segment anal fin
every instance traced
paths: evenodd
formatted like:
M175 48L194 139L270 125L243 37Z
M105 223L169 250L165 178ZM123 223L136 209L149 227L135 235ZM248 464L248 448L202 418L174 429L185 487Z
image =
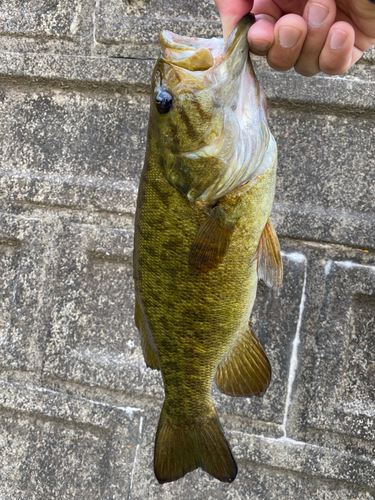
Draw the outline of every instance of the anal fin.
M215 381L218 388L221 392L231 396L243 396L247 397L258 396L262 396L268 388L271 378L271 367L267 357L255 335L252 331L249 324L248 329L241 335L233 349L229 355L219 366L216 373Z
M158 357L156 353L152 348L149 341L146 321L139 306L137 298L135 304L135 323L138 329L140 334L142 350L146 365L150 368L160 370L160 363Z
M260 239L256 256L258 260L258 278L264 282L269 287L275 290L279 289L282 283L283 277L283 267L280 249L279 241L271 222L270 219L268 219Z
M203 272L207 272L217 267L223 260L229 245L237 220L236 218L229 217L221 207L217 204L212 210L200 227L198 231L194 242L192 246L189 258L189 265L192 270Z

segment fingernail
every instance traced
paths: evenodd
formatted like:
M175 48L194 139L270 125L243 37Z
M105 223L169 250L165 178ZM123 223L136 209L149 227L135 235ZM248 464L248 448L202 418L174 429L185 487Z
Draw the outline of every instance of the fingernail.
M250 45L252 49L256 51L261 52L267 51L270 45L271 44L267 41L255 39L251 39L250 41Z
M301 35L301 31L291 27L288 27L284 26L279 29L279 40L280 44L283 48L287 48L289 49L294 47L298 41Z
M329 10L325 7L319 4L314 3L309 6L307 24L308 22L309 27L313 28L317 28L321 26L324 22L329 14Z
M341 48L344 44L346 40L348 35L344 31L338 30L334 30L333 33L331 37L330 44L331 49L332 49L336 50Z

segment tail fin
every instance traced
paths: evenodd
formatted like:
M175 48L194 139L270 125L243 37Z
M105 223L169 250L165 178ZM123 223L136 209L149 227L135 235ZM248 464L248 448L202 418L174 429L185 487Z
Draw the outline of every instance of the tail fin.
M237 474L237 466L223 432L215 410L213 416L186 423L182 422L175 422L169 419L163 406L160 418L155 444L154 468L156 477L160 483L175 481L194 469L200 467L219 480L225 482L232 482Z

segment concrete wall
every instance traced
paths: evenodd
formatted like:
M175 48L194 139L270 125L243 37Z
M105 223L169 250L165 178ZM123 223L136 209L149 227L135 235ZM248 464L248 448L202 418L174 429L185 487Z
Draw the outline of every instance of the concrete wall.
M279 171L274 216L283 252L286 279L277 295L260 286L252 322L273 365L273 380L265 398L251 400L226 397L214 389L214 398L239 466L239 475L232 485L222 484L198 470L176 483L159 487L152 472L153 444L163 393L160 374L145 368L138 335L133 322L132 239L136 193L145 147L150 73L158 53L157 32L162 28L209 37L220 34L220 24L213 2L197 0L174 2L166 0L3 0L0 5L0 500L49 499L194 499L362 500L375 498L375 388L375 268L374 51L370 51L346 76L333 78L321 75L308 80L292 72L281 74L271 71L260 58L254 62L268 97L270 124L279 146Z

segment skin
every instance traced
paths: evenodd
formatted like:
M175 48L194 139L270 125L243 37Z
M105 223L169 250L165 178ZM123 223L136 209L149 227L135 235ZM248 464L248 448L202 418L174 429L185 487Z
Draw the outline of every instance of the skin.
M375 2L367 0L220 0L215 0L221 19L225 38L229 35L233 28L244 15L251 10L255 15L257 22L249 29L248 38L250 49L254 54L267 56L268 63L274 70L285 71L293 68L303 76L312 76L320 72L332 75L343 74L356 63L363 53L375 44Z
M231 130L224 127L223 109L234 103L231 88L242 88L248 80L246 95L253 113L264 117L264 98L248 58L246 35L250 23L249 19L238 28L240 42L224 71L225 76L223 88L208 88L209 75L200 82L195 77L160 57L153 73L147 152L139 190L135 225L134 270L136 301L136 323L140 332L145 359L149 367L161 370L165 388L165 401L158 428L155 451L155 475L161 483L175 480L199 466L222 481L231 482L236 475L236 466L217 418L211 394L213 380L220 367L234 351L244 391L237 394L233 384L237 377L231 372L232 383L224 384L225 373L220 374L226 392L244 396L261 395L267 388L271 376L268 361L256 340L242 348L249 339L249 318L255 297L258 279L256 258L259 241L271 212L275 188L276 166L276 148L270 149L272 154L264 156L264 170L250 178L247 183L216 197L214 189L207 200L199 197L201 180L216 184L211 178L212 172L220 171L222 164L215 155L207 169L200 156L194 163L181 164L183 151L197 151L205 142L212 143L223 129L229 138ZM220 224L229 224L229 245L223 253L215 260L210 268L191 265L191 253L200 230L216 210L220 209ZM174 106L165 114L159 114L155 99L162 87L174 96ZM272 142L269 135L265 134L258 150L265 150ZM218 228L212 226L204 232L203 243L211 238ZM240 102L241 117L248 105ZM258 128L267 124L258 119L256 124ZM192 192L196 193L196 199L188 199ZM238 138L232 145L237 150ZM248 372L248 392L245 377ZM250 127L252 138L256 132ZM192 190L197 179L200 183ZM188 176L180 175L187 170Z
M275 183L276 161L263 175L258 177L252 188L245 193L232 192L221 199L220 205L228 215L240 215L228 250L222 263L210 272L192 272L189 268L189 255L196 235L205 216L204 210L198 205L189 202L172 186L164 180L157 139L150 136L145 170L143 174L137 214L135 241L135 275L137 300L152 333L152 341L159 359L166 392L165 410L169 418L181 422L202 419L213 413L211 393L212 384L218 365L228 353L236 342L236 338L246 330L256 291L258 279L256 269L256 262L249 264L256 251L263 228L271 212Z

